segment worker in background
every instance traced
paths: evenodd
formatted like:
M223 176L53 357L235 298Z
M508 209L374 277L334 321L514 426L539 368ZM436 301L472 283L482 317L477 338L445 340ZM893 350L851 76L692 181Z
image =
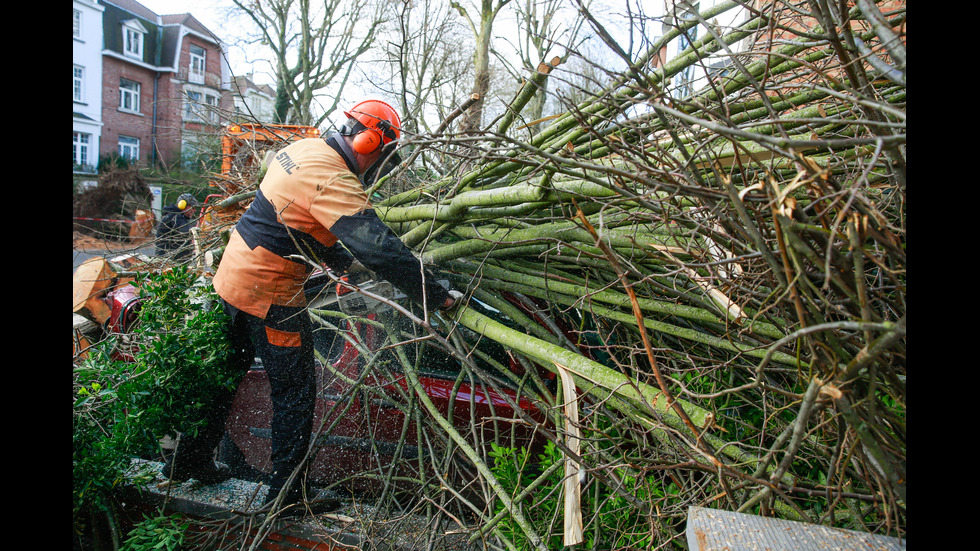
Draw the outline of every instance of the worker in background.
M308 451L312 430L315 390L312 326L305 309L304 283L311 271L307 258L341 275L358 263L398 288L414 301L430 310L452 308L462 293L444 288L374 212L361 179L373 182L401 162L393 151L400 136L400 117L392 107L378 100L366 100L344 113L349 119L340 131L321 138L308 138L295 142L276 153L251 205L239 221L224 252L213 284L231 318L231 334L236 364L244 374L258 352L270 381L273 408L271 446L273 469L267 504L284 492L283 505L309 505L313 496L298 481L287 488L287 480ZM206 483L228 479L227 468L212 461L213 451L221 439L233 392L217 401L205 427L192 439L182 437L173 460L164 465L165 474L176 480L195 478Z
M196 208L201 204L190 193L181 194L175 204L165 206L159 223L157 227L156 255L171 258L175 260L185 260L190 257L193 251L193 245L190 231L196 223Z

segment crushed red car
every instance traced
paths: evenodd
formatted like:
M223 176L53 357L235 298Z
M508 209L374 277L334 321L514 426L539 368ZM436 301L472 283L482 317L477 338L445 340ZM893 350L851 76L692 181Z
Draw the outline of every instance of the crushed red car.
M472 339L494 363L481 363L481 370L494 380L473 377L463 370L460 361L426 341L420 327L392 309L389 303L354 291L346 293L327 274L317 274L306 287L315 336L317 394L314 427L315 454L309 461L307 476L317 486L331 485L359 492L378 490L381 477L395 464L400 480L419 480L420 458L433 450L418 438L419 427L412 417L405 418L413 402L419 408L392 347L392 340L382 324L396 324L402 333L396 340L417 370L421 387L444 417L451 411L453 423L477 447L489 451L490 442L508 446L533 444L535 425L545 417L527 397L519 395L516 384L499 372L501 365L518 373L520 369L503 348L489 340ZM265 482L271 470L271 404L268 378L258 358L239 386L217 459L228 464L238 478ZM128 285L106 294L112 314L107 328L123 335L137 322L139 306L138 290ZM387 282L361 282L358 287L401 304L402 297ZM472 300L470 306L499 317L494 310Z

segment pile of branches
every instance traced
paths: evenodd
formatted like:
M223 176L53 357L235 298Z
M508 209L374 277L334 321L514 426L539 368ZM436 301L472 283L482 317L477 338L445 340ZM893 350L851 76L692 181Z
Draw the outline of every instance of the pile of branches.
M457 171L394 194L397 172L374 186L376 212L428 263L439 267L465 295L464 304L448 314L419 315L413 330L389 325L390 345L376 356L399 364L388 374L385 362L366 360L371 372L352 392L378 392L369 381L404 377L409 383L403 402L425 456L417 458L415 504L435 526L449 521L475 527L470 539L509 549L541 549L579 542L590 548L648 548L681 544L690 506L718 508L904 537L906 528L906 167L905 2L769 1L761 10L736 0L700 13L677 4L663 35L639 55L623 51L599 21L589 18L592 29L626 67L584 103L563 102L561 114L546 121L522 121L521 112L547 79L563 79L562 70L536 72L486 133L413 137L402 156L410 161L429 154L456 161ZM544 418L485 419L464 431L427 399L410 349L424 344L450 352L464 368L456 383L515 388ZM529 426L546 445L527 450L508 436L514 424ZM664 64L663 47L682 36L700 38ZM510 367L480 351L488 342L508 351ZM675 87L677 76L706 73L691 89ZM741 14L736 25L719 25L733 10ZM386 482L397 485L393 471L385 471ZM397 503L380 501L382 512Z
M146 182L136 166L125 165L105 167L99 177L99 185L73 194L73 230L89 235L106 238L117 238L129 236L130 226L123 220L135 220L137 210L148 208L152 201L152 195Z
M905 2L878 6L867 0L838 2L770 2L760 11L735 2L673 18L675 26L639 57L618 50L628 68L588 102L570 106L531 137L515 126L541 78L561 78L538 73L489 132L478 138L442 135L414 147L459 154L462 171L375 203L379 215L428 261L440 267L467 296L504 314L508 325L464 305L446 323L505 346L527 370L515 382L549 417L539 428L568 467L584 470L579 486L584 540L606 546L655 546L681 538L688 506L707 506L902 536L906 526L906 168ZM546 548L570 510L546 506L574 486L543 487L553 470L526 475L512 488L480 451L484 445L427 412L431 425L478 472L489 508L468 502L482 526L510 547ZM670 85L676 75L724 59L727 71L704 80L695 94L677 96ZM665 64L654 63L663 45L697 27L702 38ZM428 504L463 494L440 479ZM738 26L718 27L716 19L734 8L746 13ZM465 360L476 350L458 338L443 341ZM474 367L466 376L492 384L485 372ZM553 372L559 386L529 372ZM607 31L595 20L591 23L599 37ZM536 512L559 511L542 520Z

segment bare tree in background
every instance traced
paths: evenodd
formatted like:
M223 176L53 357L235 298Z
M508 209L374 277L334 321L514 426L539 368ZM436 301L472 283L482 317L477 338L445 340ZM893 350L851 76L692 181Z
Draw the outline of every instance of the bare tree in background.
M462 16L469 26L475 38L475 48L473 56L474 83L473 94L479 97L476 102L466 113L461 124L461 131L466 132L478 131L481 127L486 96L490 89L491 76L490 71L491 42L494 22L501 11L512 0L479 0L478 11L472 12L459 2L455 1L451 2L452 7Z
M367 68L368 80L397 106L402 117L403 128L407 133L432 132L468 91L461 86L471 73L461 43L465 42L465 34L451 7L437 0L401 0L393 4L392 16L386 23L385 39L378 45L385 55L384 73L380 74Z
M564 63L575 48L581 34L583 19L580 14L568 8L567 3L560 0L519 0L514 6L517 24L517 38L511 45L518 53L521 67L514 67L507 63L507 54L497 51L497 55L519 79L525 79L536 71L550 71L557 62ZM544 79L537 85L538 91L523 110L522 115L525 120L532 121L542 118L548 98L550 79ZM532 126L530 131L534 132L537 127Z
M276 78L276 99L275 112L277 122L318 125L338 106L341 96L338 92L349 82L355 62L370 49L376 37L382 16L377 5L369 0L326 0L322 3L313 3L309 0L233 0L234 6L254 23L257 35L251 40L270 49ZM326 89L332 91L326 104L317 106L318 94Z

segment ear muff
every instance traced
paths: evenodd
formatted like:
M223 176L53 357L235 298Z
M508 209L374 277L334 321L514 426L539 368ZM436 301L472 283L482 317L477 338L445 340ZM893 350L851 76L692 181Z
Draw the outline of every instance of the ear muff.
M177 204L177 208L180 210L184 210L187 208L188 204L187 200L182 199L180 200L179 200Z
M353 137L352 146L356 153L367 155L372 153L378 149L382 142L382 137L380 132L374 129L366 128Z

